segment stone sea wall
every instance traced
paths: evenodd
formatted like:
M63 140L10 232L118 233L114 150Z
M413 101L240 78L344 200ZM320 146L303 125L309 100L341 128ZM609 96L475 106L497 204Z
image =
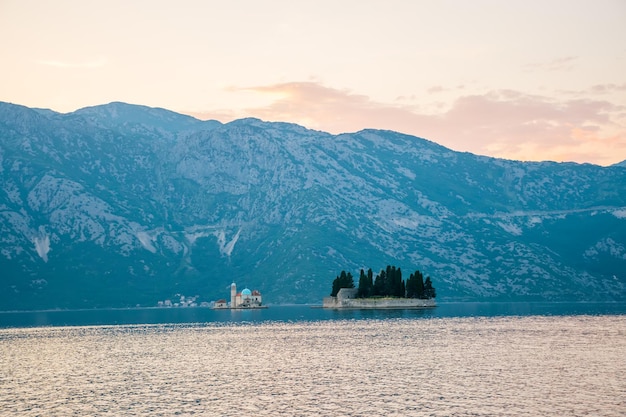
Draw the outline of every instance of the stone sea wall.
M337 309L344 308L367 309L382 309L405 308L428 308L436 306L435 299L430 299L426 300L420 299L388 298L366 298L368 299L354 298L357 290L351 289L341 289L336 297L325 297L323 300L323 308L333 308Z

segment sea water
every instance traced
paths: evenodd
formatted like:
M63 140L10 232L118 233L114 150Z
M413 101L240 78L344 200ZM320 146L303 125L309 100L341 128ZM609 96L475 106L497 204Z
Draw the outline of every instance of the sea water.
M542 314L493 314L493 307L477 307L478 314L456 314L410 311L380 312L337 312L299 308L278 308L252 312L223 311L219 321L208 311L195 311L215 320L151 323L151 314L166 314L155 311L143 312L146 323L81 325L85 313L77 312L71 325L11 326L6 315L0 334L0 415L39 416L162 416L185 415L212 416L593 416L626 416L626 314L554 314L564 307L541 307ZM142 321L129 313L126 321Z

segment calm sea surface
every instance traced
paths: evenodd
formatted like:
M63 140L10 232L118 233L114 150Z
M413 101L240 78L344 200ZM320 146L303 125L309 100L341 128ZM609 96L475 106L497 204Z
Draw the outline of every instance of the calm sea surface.
M202 308L13 313L0 313L0 416L162 416L183 415L218 416L626 416L626 306L622 304L456 304L444 305L429 311L332 311L302 307L278 307L257 311L215 311Z

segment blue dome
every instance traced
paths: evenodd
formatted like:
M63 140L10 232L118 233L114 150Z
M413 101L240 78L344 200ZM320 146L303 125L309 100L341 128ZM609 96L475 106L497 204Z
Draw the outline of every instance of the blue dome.
M245 295L251 295L251 290L250 290L247 288L246 288L241 292L242 296Z

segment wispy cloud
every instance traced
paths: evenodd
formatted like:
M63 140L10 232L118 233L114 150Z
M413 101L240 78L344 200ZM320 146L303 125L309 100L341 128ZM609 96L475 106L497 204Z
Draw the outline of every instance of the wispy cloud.
M267 106L246 109L245 114L266 120L295 122L311 128L337 133L356 131L366 128L390 129L427 138L456 150L512 159L590 162L607 165L626 158L626 121L624 117L624 108L608 101L578 98L566 100L527 94L512 90L500 90L474 95L459 96L449 108L437 114L423 114L407 106L376 103L366 96L327 87L315 82L295 82L245 88L245 90L273 96L273 101ZM227 113L219 113L219 119L223 120Z
M591 92L598 94L606 94L619 93L626 92L626 83L622 84L614 84L601 84L595 85L591 88Z
M585 89L577 90L559 90L558 93L564 95L575 97L582 97L605 96L623 97L626 90L626 83L621 84L609 83L604 84L597 84Z
M107 64L107 60L103 57L98 57L93 59L84 61L75 62L56 60L40 60L36 61L38 64L57 68L68 69L95 69L103 67Z
M446 91L448 90L439 85L437 85L427 89L427 92L430 94L434 94Z
M564 57L560 57L549 61L541 62L530 63L524 66L524 70L529 71L568 71L574 68L575 64L579 57L573 56L566 56Z

